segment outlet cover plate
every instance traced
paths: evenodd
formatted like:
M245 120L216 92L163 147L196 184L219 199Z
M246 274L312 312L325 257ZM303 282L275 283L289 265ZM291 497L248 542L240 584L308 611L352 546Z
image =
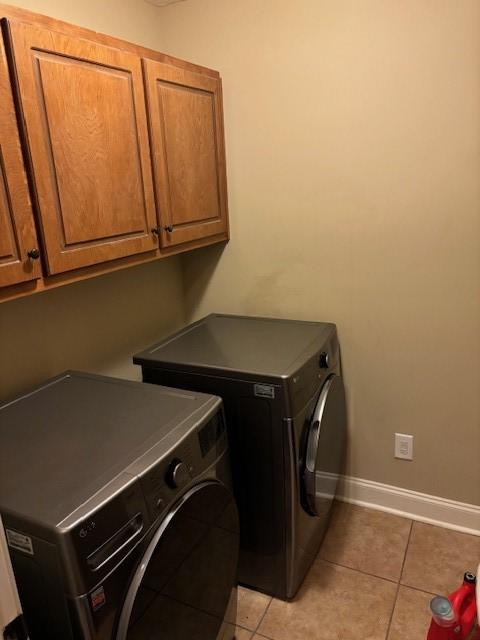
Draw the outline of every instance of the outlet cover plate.
M400 459L409 460L413 460L413 435L397 433L395 433L395 450L394 454L396 458Z

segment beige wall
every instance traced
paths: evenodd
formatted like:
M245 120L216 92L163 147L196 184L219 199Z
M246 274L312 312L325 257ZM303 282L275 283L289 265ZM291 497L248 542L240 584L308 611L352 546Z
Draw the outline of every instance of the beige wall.
M8 0L5 4L14 5L106 34L117 37L158 50L162 50L158 27L161 16L159 8L143 0Z
M350 408L350 443L347 474L471 503L480 504L480 3L476 0L297 0L192 0L162 9L161 36L163 51L220 69L224 80L226 133L232 240L223 253L215 247L185 258L185 282L190 315L195 318L213 310L334 321L339 327ZM397 431L415 435L414 463L393 459L393 433Z
M133 379L140 379L140 369L131 363L131 355L179 327L184 319L182 282L178 258L132 268L0 305L0 399L19 393L37 383L68 368L84 370Z

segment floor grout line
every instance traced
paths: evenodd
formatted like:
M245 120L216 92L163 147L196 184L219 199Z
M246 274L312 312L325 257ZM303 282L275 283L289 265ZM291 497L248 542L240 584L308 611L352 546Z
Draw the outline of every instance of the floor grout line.
M353 571L360 574L375 578L394 584L398 584L398 580L395 580L364 571L364 570L359 569L346 565L336 562L322 558L321 557L321 561L326 563Z
M258 631L273 601L273 597L271 597L270 601L265 609L265 610L258 623L254 631L254 633L255 635Z
M244 626L245 625L239 624L238 622L233 625L243 630L247 631L251 633L255 633L252 629Z
M399 586L402 587L416 591L422 593L433 596L436 596L440 594L438 594L427 590L401 583L399 583Z
M268 638L268 640L275 640L268 637L258 633L258 627L257 628L256 630L253 630L240 624L236 623L234 626L249 633L253 635L257 634L264 638ZM262 620L263 620L263 616L259 624L260 625ZM268 608L269 604L267 607Z
M413 529L414 522L412 520L405 550L398 583L391 613L385 636L385 640L388 640L390 633L391 628L396 607L398 599L398 595L400 590L401 585L401 581L409 547L411 537Z
M412 535L414 526L415 526L415 521L412 521L412 523L409 534L405 551L404 559L402 564L402 568L400 574L399 583L402 584L402 581L404 570L405 565L408 553Z

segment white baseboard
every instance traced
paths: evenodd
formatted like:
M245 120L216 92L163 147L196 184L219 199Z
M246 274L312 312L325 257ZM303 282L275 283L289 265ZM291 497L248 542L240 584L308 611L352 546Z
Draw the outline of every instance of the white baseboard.
M455 501L368 480L346 476L341 476L337 490L337 500L387 512L419 521L475 535L480 536L480 506Z

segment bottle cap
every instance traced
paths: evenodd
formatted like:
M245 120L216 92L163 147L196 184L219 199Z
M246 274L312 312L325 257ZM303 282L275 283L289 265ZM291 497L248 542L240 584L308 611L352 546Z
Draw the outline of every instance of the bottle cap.
M437 596L430 601L430 606L433 618L438 625L442 627L449 627L456 623L456 618L451 602L447 597Z

